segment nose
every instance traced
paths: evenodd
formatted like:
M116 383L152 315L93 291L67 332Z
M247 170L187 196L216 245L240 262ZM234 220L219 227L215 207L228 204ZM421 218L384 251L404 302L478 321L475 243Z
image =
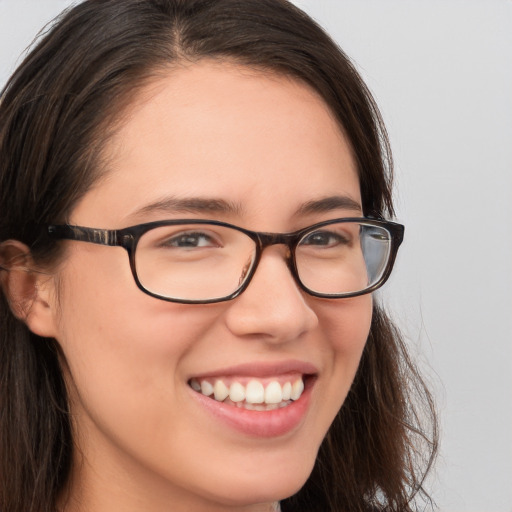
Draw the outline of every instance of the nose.
M299 289L288 267L284 254L285 249L281 245L268 248L264 251L256 271L246 290L238 297L231 302L226 315L226 322L230 331L238 337L248 337L272 343L286 343L300 338L313 329L318 325L318 318L315 312L306 300L305 294Z

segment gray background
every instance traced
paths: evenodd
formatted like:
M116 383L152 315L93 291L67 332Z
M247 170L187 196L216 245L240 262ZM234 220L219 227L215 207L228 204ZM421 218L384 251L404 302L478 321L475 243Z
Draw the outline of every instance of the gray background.
M512 200L512 0L294 0L330 32L355 63L372 90L387 122L395 157L398 218L406 224L406 236L392 281L382 293L435 388L442 424L441 454L430 487L442 512L512 512ZM0 0L0 84L4 84L26 46L45 23L71 2L64 0Z

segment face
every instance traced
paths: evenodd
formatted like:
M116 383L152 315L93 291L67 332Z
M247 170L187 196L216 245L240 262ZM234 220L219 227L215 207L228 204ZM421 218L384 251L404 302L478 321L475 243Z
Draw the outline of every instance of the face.
M369 330L372 304L370 296L330 301L309 296L299 289L287 266L284 245L267 247L249 287L236 299L222 303L195 305L166 302L144 294L134 283L125 249L68 241L66 254L57 274L55 336L62 348L76 438L83 460L75 460L72 491L86 504L107 504L118 510L164 510L172 502L174 511L220 510L233 505L239 510L267 510L268 503L293 494L303 485L313 467L318 447L351 386ZM306 85L234 65L204 62L173 70L149 86L132 106L124 123L106 149L107 175L81 199L71 215L70 224L113 229L164 219L217 219L256 231L290 232L330 218L361 216L361 210L345 201L321 202L335 195L361 205L358 177L349 145L322 99ZM208 385L221 389L220 381L237 389L279 387L286 394L287 383L293 384L296 401L284 400L285 407L256 411L208 395ZM313 209L303 207L316 201L324 207ZM233 208L218 208L219 202L237 206Z

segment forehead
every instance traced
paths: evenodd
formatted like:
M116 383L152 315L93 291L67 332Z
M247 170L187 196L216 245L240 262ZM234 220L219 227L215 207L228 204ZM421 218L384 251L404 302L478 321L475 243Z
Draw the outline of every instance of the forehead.
M287 216L287 211L300 209L301 204L335 195L345 195L360 203L359 182L350 146L328 107L316 92L301 82L227 62L201 61L173 69L148 85L135 100L127 112L122 126L106 146L107 178L85 196L77 207L73 216L85 214L90 218L95 207L98 214L90 221L125 223L141 211L148 204L172 198L182 199L200 197L219 199L239 205L238 214L252 216L264 210ZM111 219L106 219L106 213L114 215Z

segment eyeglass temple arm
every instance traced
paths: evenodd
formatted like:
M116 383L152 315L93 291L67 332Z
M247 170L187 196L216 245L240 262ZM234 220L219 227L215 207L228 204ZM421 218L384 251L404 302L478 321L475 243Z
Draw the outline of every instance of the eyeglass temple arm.
M48 234L51 238L58 239L63 239L87 242L102 245L113 246L124 245L122 242L123 238L119 239L117 230L113 230L90 228L68 225L50 225L47 229Z

